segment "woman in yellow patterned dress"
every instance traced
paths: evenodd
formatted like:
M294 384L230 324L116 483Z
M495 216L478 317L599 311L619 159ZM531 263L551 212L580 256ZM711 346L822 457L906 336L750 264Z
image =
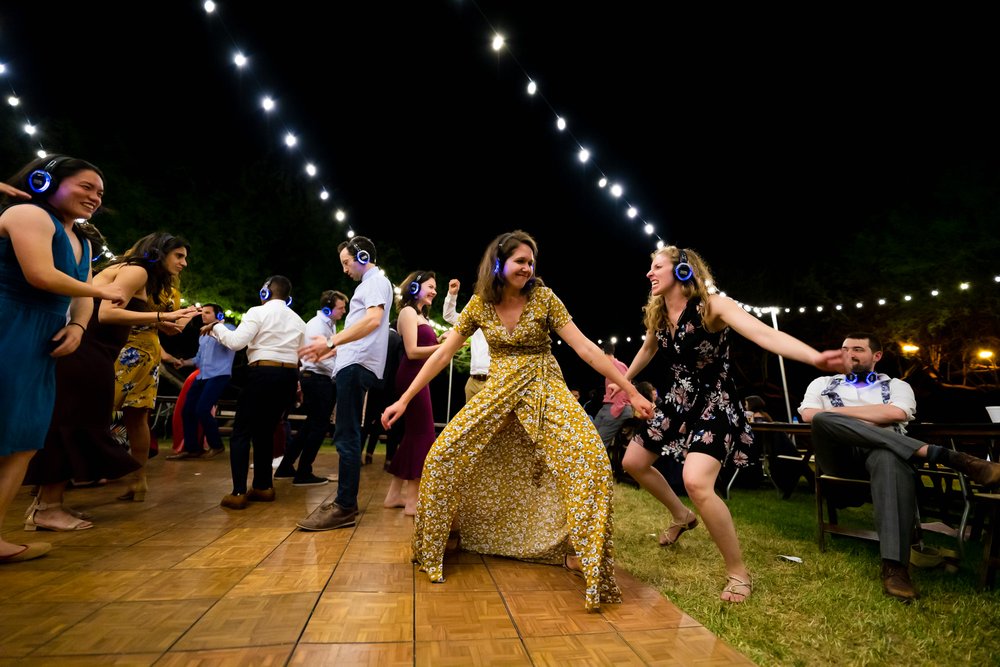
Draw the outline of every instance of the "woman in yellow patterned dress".
M115 361L115 410L122 411L131 454L142 467L134 473L126 492L117 498L124 501L143 501L148 487L145 472L151 441L149 417L154 406L157 393L161 357L160 332L172 335L182 331L192 316L186 316L171 322L161 318L155 323L136 325L131 328L128 339ZM189 245L185 239L162 232L145 236L124 254L126 258L144 257L147 274L145 294L147 311L165 313L180 310L179 273L185 268Z
M636 414L648 418L654 408L619 372L597 346L581 333L556 295L533 275L537 243L521 230L499 236L487 248L480 265L476 293L461 314L456 330L431 356L404 394L382 414L386 429L405 411L408 402L443 369L472 332L481 327L490 346L491 362L488 383L456 415L438 437L426 458L419 494L413 541L414 557L433 582L444 582L443 561L446 542L455 516L460 516L463 548L473 551L534 561L560 563L586 577L586 609L597 610L601 602L620 602L620 593L613 575L612 510L613 474L600 437L579 402L573 399L551 350L551 331L559 335L584 361L627 391Z

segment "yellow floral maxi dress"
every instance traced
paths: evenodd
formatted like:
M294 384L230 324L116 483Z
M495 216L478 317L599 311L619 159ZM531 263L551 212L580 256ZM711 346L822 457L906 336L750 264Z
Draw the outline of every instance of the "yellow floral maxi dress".
M490 348L491 364L488 383L457 413L436 440L426 458L421 481L413 537L414 558L434 583L444 581L443 564L444 549L453 519L458 513L461 526L463 549L542 562L561 562L562 555L571 549L580 556L586 579L586 609L597 610L601 602L621 602L621 595L613 573L612 508L613 477L606 451L596 430L578 401L570 394L551 349L550 333L568 324L571 317L558 297L547 287L535 287L512 333L503 326L493 307L475 295L462 312L456 330L465 337L482 327Z

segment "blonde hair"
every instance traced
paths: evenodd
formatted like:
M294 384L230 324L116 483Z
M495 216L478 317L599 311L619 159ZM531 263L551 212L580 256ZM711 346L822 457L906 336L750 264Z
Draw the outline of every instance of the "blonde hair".
M709 266L696 251L689 249L684 249L687 262L693 270L693 278L682 284L681 290L684 297L689 300L696 296L700 297L703 303L707 303L709 295L717 291ZM668 321L666 303L662 296L655 296L651 293L644 309L643 323L648 331L666 330ZM654 259L661 254L675 266L680 260L681 249L672 245L661 248L650 256Z

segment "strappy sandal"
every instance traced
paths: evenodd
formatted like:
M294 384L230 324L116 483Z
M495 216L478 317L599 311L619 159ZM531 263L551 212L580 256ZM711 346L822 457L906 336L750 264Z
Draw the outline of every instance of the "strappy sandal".
M733 604L740 604L746 601L752 593L753 589L751 577L747 576L747 581L744 581L738 577L728 574L727 579L728 584L722 591L723 594L728 593L731 595L742 596L742 599L736 600L722 600ZM735 590L740 588L744 589L743 591Z
M691 519L686 522L681 522L673 521L668 528L661 535L659 539L659 543L661 547L673 546L684 532L695 528L698 524L698 520L696 514L690 510ZM677 531L671 540L671 531Z
M88 521L74 517L68 514L66 515L74 520L62 525L40 523L37 520L37 512L52 509L62 509L61 503L46 503L38 502L29 516L25 517L24 530L29 531L34 531L41 529L59 532L68 532L93 528L93 524Z
M74 517L85 521L89 521L93 519L93 516L87 512L75 509L64 505L62 510ZM25 512L24 517L26 522L38 507L38 497L35 496L32 503Z

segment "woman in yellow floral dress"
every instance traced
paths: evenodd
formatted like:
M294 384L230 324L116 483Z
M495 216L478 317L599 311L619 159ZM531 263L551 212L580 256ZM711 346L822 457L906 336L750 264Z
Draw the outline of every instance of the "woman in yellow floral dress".
M612 511L613 474L601 439L579 402L573 399L551 350L550 332L556 332L585 362L626 390L636 414L648 419L654 408L619 372L596 345L579 332L559 298L533 275L537 243L521 230L499 236L487 248L480 265L476 293L460 316L455 333L445 339L398 401L382 414L386 429L405 411L408 402L441 371L474 330L481 327L490 346L491 364L487 385L448 423L427 455L419 494L413 541L414 557L433 582L444 582L443 561L446 542L455 516L460 516L463 548L473 551L563 565L582 572L586 579L586 609L597 610L601 602L621 602L613 572Z
M151 437L149 419L157 394L161 356L160 331L172 336L182 331L192 316L187 316L169 322L161 316L156 322L132 326L127 341L115 361L115 410L122 410L131 455L142 466L133 474L128 490L117 498L124 501L143 501L148 487L145 472L145 465L149 456ZM143 257L147 276L145 294L147 311L159 313L174 312L180 310L179 273L185 268L189 245L185 239L162 232L158 232L144 237L125 253L125 257Z

